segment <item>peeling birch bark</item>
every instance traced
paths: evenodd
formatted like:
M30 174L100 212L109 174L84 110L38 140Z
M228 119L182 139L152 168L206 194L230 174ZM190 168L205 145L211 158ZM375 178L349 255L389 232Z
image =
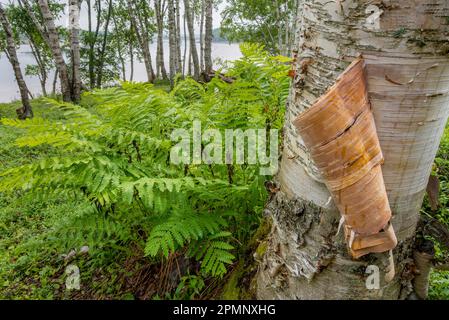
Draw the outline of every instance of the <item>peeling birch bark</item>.
M19 90L21 96L22 108L17 110L18 115L20 119L33 118L33 113L32 109L28 95L29 91L23 76L17 54L16 49L16 44L14 39L14 35L9 21L6 13L3 8L0 2L0 24L5 34L6 40L6 50L8 59L11 63L18 86Z
M80 40L79 36L80 32L79 17L80 19L80 2L77 0L69 0L70 37L70 45L72 65L72 98L73 102L78 103L80 102L81 89L80 58Z
M441 137L449 115L449 26L447 22L449 14L449 2L441 0L354 1L303 0L297 49L299 54L296 65L296 73L287 107L283 156L278 179L281 189L266 209L272 214L273 226L265 255L258 272L258 298L265 299L397 299L407 297L412 289L411 279L406 276L413 254L413 244L421 205ZM390 266L388 253L369 255L355 262L347 253L343 235L337 233L340 218L338 211L310 154L294 128L293 120L308 108L334 84L338 77L361 53L366 62L369 97L385 162L382 168L387 193L393 216L392 221L399 243L394 252L396 275L391 281L384 281ZM365 269L370 265L377 265L381 271L381 287L377 290L367 290Z

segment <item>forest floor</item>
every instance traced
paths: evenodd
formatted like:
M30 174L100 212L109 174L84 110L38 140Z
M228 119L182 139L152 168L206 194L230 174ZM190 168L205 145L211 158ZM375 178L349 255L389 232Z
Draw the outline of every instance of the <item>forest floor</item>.
M185 261L179 256L173 256L164 264L153 264L138 248L131 245L126 253L119 258L108 256L108 252L104 252L104 256L91 259L80 256L72 257L83 270L81 290L75 293L66 291L64 285L66 277L64 270L67 263L67 257L62 259L64 252L55 252L40 241L56 221L60 221L67 213L77 211L85 204L62 197L42 200L18 192L12 195L0 194L0 299L10 298L17 299L163 299L195 298L200 299L223 297L229 299L246 297L239 290L242 281L250 282L248 276L242 276L242 273L252 273L255 269L247 270L251 267L241 259L234 264L224 279L209 279L205 282L192 276L178 276L179 269ZM0 172L9 167L29 163L50 151L48 147L28 148L14 148L15 141L21 134L20 129L13 129L0 124ZM440 208L438 212L431 213L426 199L422 213L432 214L449 226L449 126L446 131L436 163L438 167L437 173L441 184L440 201ZM430 299L449 299L449 272L433 272L431 279ZM38 99L32 102L35 116L47 119L59 119L60 115ZM15 118L15 110L21 105L17 102L0 104L0 118ZM257 245L248 244L248 255L250 260ZM184 290L188 286L188 293Z

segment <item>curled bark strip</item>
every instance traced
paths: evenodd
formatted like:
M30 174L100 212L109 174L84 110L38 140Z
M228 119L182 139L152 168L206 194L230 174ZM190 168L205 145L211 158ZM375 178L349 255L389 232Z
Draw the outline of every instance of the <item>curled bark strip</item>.
M391 83L397 85L404 85L404 83L401 83L396 81L392 79L387 75L385 75L385 80L386 80Z
M423 71L416 73L414 77L406 83L402 83L394 80L392 79L387 75L385 75L385 80L386 80L391 83L397 85L408 85L413 84L416 80L422 73L439 66L439 64L435 64L431 66Z
M392 214L390 208L381 169L384 160L368 98L364 69L364 62L363 58L357 58L338 79L336 83L309 109L298 116L294 123L323 178L340 212L344 216L346 240L349 246L350 252L355 259L367 254L385 252L391 250L398 244L393 228L389 223Z

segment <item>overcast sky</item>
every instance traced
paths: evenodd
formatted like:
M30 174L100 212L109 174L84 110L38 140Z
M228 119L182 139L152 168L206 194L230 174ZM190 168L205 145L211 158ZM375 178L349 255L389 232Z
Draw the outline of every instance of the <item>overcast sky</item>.
M88 24L87 11L87 7L85 2L83 0L83 3L81 11L80 24L81 28L86 29L87 29ZM225 7L225 1L220 5L218 10L214 10L213 20L213 24L214 28L218 28L220 25L221 20L221 16L220 14L224 7ZM68 20L65 16L58 21L58 24L62 25L64 24L68 24ZM14 2L17 0L0 0L0 3L5 4L12 3L10 2ZM181 5L181 13L182 15L184 10L183 10ZM60 1L61 3L64 1Z

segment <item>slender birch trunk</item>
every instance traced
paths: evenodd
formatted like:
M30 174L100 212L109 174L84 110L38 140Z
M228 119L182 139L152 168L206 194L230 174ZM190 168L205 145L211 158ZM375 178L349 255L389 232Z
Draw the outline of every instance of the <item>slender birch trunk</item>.
M122 81L126 81L126 68L124 55L123 50L123 48L121 40L117 39L117 52L120 64L121 77ZM114 29L118 29L118 23L115 10L112 7L112 14L111 12L113 22L114 24Z
M180 3L179 5L180 0L173 0L175 1L176 21L175 26L176 24L176 44L177 72L178 73L182 74L182 65L181 44L181 31L180 10Z
M449 5L445 0L425 0L413 2L402 0L386 2L363 0L351 0L330 2L326 0L303 0L299 38L296 46L299 52L296 75L287 107L283 154L281 168L277 178L281 191L275 195L266 209L272 219L272 231L265 245L265 253L261 259L257 278L258 298L265 299L396 299L405 298L412 292L413 264L413 249L420 209L432 166L449 113L449 64L447 39L449 32L447 21ZM390 264L388 254L373 254L359 260L353 260L349 257L342 234L337 235L340 216L307 151L292 124L297 115L308 109L333 84L342 72L361 53L366 62L368 89L385 163L382 168L393 217L392 221L399 243L394 252L396 275L391 282L385 281L385 273ZM367 276L366 271L369 264L380 268L380 289L368 290L366 284Z
M205 74L208 75L212 72L213 67L212 56L212 47L213 33L212 35L213 27L213 0L205 0L205 39L204 50L205 70Z
M164 29L164 16L163 12L164 10L163 5L160 0L155 0L154 3L156 19L157 27L157 53L156 62L157 66L156 69L157 77L162 77L163 80L168 79L167 73L164 60L164 49L163 45Z
M88 16L88 23L89 41L88 45L89 49L89 59L88 64L89 80L90 88L94 90L96 83L95 78L95 46L98 36L101 23L101 15L102 9L101 4L101 0L96 0L97 10L97 17L95 33L93 33L92 14L92 0L87 0Z
M129 81L132 82L134 78L134 48L131 40L129 45L130 55L130 77Z
M44 23L44 26L40 23L32 11L31 6L27 0L21 0L33 22L50 49L60 78L62 95L64 101L71 101L71 84L68 71L59 41L59 35L55 25L54 19L50 10L47 0L38 0L38 4L41 12Z
M80 13L80 4L78 0L69 0L69 9L70 31L70 45L71 49L72 71L72 100L76 103L80 103L81 87L80 62L80 41L79 37L80 29L79 23Z
M132 25L133 24L134 28L140 47L144 61L144 64L146 69L148 82L153 83L155 78L154 70L152 66L152 62L149 45L148 33L146 32L145 21L141 21L141 20L137 12L137 7L135 4L134 0L130 0L128 3L128 7L131 20Z
M176 31L175 20L176 22L175 11L174 0L168 0L168 14L169 36L169 63L170 81L172 88L174 85L174 79L177 72L177 62L176 35Z
M19 89L23 108L18 114L21 119L32 118L33 116L32 108L29 100L28 93L28 89L23 77L16 51L16 45L14 37L10 23L3 8L0 2L0 21L4 30L6 39L7 45L6 49L8 53L8 58L13 68L15 76Z
M107 12L104 29L101 49L99 53L97 71L96 83L96 87L100 88L102 86L103 78L103 71L104 61L107 43L107 39L108 35L110 22L112 14L113 7L113 3L112 0L109 0L108 10Z
M203 71L204 69L204 34L205 14L205 0L201 0L201 8L200 27L200 70Z
M56 95L56 91L58 76L58 69L56 69L54 75L52 86L52 96L55 96Z
M46 88L47 78L48 78L47 71L38 48L36 46L32 40L29 40L29 44L34 58L35 58L37 65L39 69L39 73L38 75L40 83L43 96L47 96L47 92Z
M194 78L198 80L200 75L200 69L198 55L194 30L194 17L191 11L190 2L189 0L184 0L185 10L186 17L189 35L190 48L190 52L189 57L190 55L193 61L193 70ZM190 58L188 63L190 64Z
M184 47L183 60L182 69L182 73L185 77L186 74L185 72L186 68L186 64L189 62L185 59L187 59L187 20L186 14L184 12L183 19L183 23L184 41Z

